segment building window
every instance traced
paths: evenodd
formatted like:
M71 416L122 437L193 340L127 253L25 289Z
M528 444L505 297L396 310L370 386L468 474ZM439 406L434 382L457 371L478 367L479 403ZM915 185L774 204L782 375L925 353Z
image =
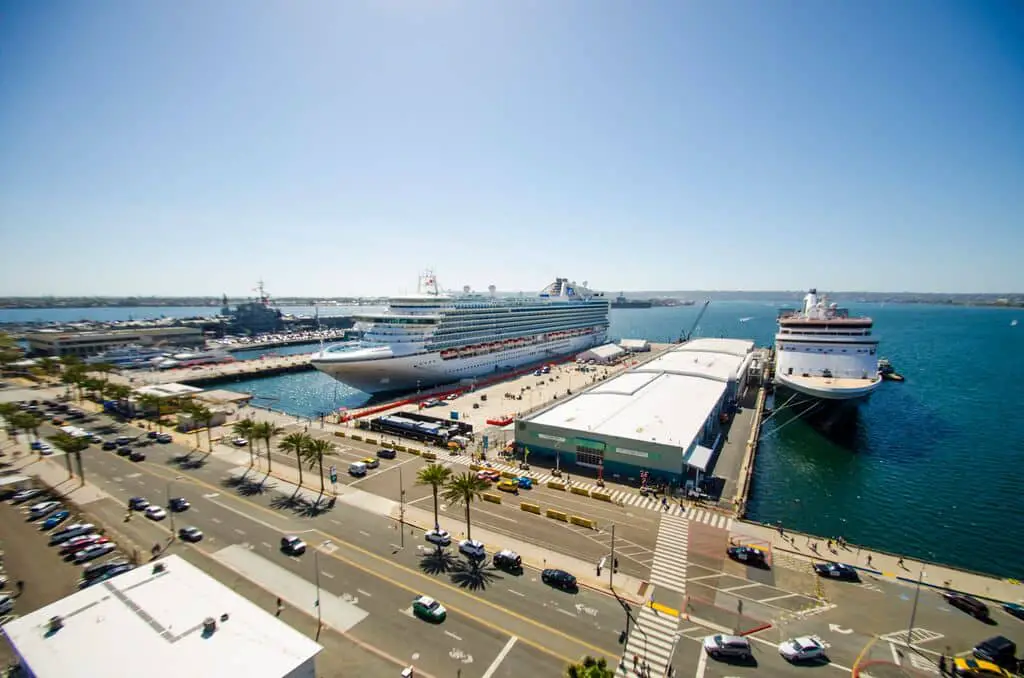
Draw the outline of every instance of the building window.
M577 463L595 466L602 466L604 462L603 457L603 452L595 450L591 448L581 446L577 446L576 450L577 452Z

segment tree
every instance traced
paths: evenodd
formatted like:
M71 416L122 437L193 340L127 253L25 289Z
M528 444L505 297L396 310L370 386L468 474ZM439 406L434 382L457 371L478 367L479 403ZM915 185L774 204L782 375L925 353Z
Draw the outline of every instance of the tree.
M255 437L265 442L267 450L267 472L270 473L272 467L271 460L271 440L276 436L284 432L286 430L269 421L267 422L260 422L255 425Z
M580 663L570 664L566 669L566 674L567 678L615 678L615 672L607 667L607 663L605 658L595 658L588 655L582 659Z
M461 504L465 505L467 535L467 539L471 539L470 516L470 505L476 499L489 487L488 483L480 479L471 470L451 477L445 486L443 497L451 504Z
M59 375L61 371L61 366L58 360L50 355L42 358L39 362L38 366L45 376L51 377Z
M299 486L303 486L303 471L302 464L305 458L309 445L314 439L307 434L302 432L295 432L284 437L278 444L278 448L287 454L295 455L299 477Z
M247 440L247 444L250 454L250 467L254 466L255 462L253 446L253 441L255 438L255 429L257 422L247 418L241 419L235 422L232 427L233 432L236 437L244 438Z
M143 394L136 397L136 402L144 416L148 416L148 412L155 412L158 433L162 433L162 413L161 408L163 403L163 399L157 396L149 394Z
M196 448L201 450L200 441L200 428L197 424L201 423L206 429L208 440L208 449L212 454L212 434L210 429L210 425L214 415L213 411L197 401L191 400L181 407L190 417L196 434L197 442Z
M19 412L13 415L13 423L16 428L25 431L26 433L31 432L38 442L39 438L38 430L43 421L41 417L35 414L28 412Z
M61 431L55 434L52 438L53 444L59 449L64 450L70 478L73 473L70 459L71 455L75 456L79 469L80 480L84 485L84 470L82 462L81 453L84 449L88 448L90 443L86 437L75 437Z
M333 452L334 448L334 444L327 440L317 438L310 440L306 450L306 459L311 470L315 465L319 466L320 480L320 494L323 495L325 491L323 471L323 464L324 456Z
M103 376L101 380L102 385L101 390L104 390L109 381L109 374L117 369L116 367L110 363L102 362L90 366L91 371L98 373Z
M0 404L0 415L4 420L8 436L12 436L12 432L16 432L16 428L12 420L20 411L18 405L12 402L4 402Z
M66 364L61 379L68 387L70 392L71 385L79 388L78 399L81 399L81 385L84 379L86 378L84 368L81 364Z
M128 398L131 393L131 389L129 386L122 384L110 383L106 386L105 393L111 400L122 401ZM154 398L157 402L157 411L159 414L159 398Z
M23 351L14 339L10 335L5 332L0 332L0 369L7 368L8 365L23 358Z
M435 529L439 529L439 514L438 497L439 489L444 486L449 480L452 474L452 469L436 463L432 463L418 470L416 480L416 484L423 485L430 485L432 489L434 507Z

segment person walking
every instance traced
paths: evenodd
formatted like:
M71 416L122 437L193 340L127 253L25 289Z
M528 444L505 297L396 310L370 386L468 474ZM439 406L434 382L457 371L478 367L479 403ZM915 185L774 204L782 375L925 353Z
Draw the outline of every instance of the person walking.
M944 654L939 657L938 667L941 675L946 675L947 665L946 657Z

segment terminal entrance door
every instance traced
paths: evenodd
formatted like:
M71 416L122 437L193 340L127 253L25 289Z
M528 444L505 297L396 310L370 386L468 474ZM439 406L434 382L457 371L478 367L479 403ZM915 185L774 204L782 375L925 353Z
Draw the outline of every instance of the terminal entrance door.
M576 439L576 463L581 466L597 469L603 467L604 463L605 445L603 442L580 439Z

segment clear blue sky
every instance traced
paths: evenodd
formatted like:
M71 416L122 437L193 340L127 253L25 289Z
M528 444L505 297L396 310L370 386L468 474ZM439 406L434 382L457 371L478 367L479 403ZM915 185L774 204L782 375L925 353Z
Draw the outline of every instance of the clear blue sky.
M0 225L4 238L0 294L245 294L261 276L275 295L387 294L413 288L418 270L433 265L444 286L533 290L560 274L605 290L762 289L1024 292L1024 7L1020 2L742 1L633 2L590 0L292 2L83 0L76 2L0 2Z

